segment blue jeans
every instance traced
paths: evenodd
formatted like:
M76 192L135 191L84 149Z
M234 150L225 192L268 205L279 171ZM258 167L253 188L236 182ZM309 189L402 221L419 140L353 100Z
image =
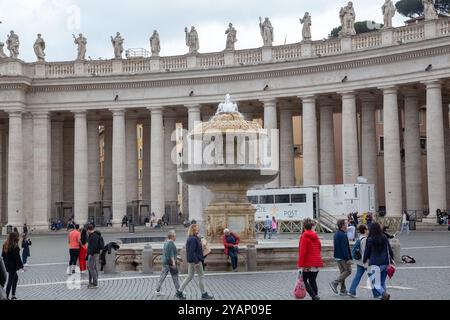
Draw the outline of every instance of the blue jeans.
M359 265L357 265L357 270L355 276L353 280L350 288L349 293L353 295L356 295L356 290L360 282L362 277L366 271L366 268L363 267Z
M370 269L369 273L368 273L371 280L373 297L376 298L381 298L381 297L386 291L387 265L383 265L379 266L371 266Z

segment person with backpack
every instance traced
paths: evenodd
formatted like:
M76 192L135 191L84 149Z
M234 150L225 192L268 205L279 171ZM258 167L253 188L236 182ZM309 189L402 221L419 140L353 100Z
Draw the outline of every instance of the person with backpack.
M81 232L80 237L80 244L79 261L80 273L85 273L87 269L86 263L87 251L87 246L88 236L86 227L84 227Z
M268 214L266 217L266 220L264 222L264 239L266 239L268 234L268 239L271 239L272 233L272 221L269 216Z
M339 277L335 280L330 283L330 287L335 294L338 294L338 286L341 286L339 295L343 296L347 295L345 280L351 275L352 267L352 260L350 247L349 242L347 235L347 224L346 220L342 219L337 222L338 231L335 233L333 242L334 244L334 257L337 263L340 273Z
M22 251L22 261L24 266L28 266L27 261L30 256L30 247L32 244L31 240L26 236L28 235L24 233L21 246L23 250Z
M13 232L8 235L7 239L3 245L2 250L2 256L8 276L6 291L6 298L9 299L10 292L12 295L11 300L16 300L16 290L18 282L18 276L17 271L21 270L24 267L20 256L19 239L19 233Z
M298 268L302 269L302 277L305 284L306 290L312 299L313 300L320 300L318 293L318 289L316 281L319 270L319 268L323 267L323 263L321 255L321 243L317 233L312 230L315 222L311 219L308 218L303 221L304 231L299 240L299 246L297 266Z
M363 263L369 262L369 278L371 279L373 288L372 290L374 299L390 300L390 296L386 290L386 278L388 274L387 269L393 262L394 257L392 249L388 239L383 233L382 229L379 223L374 222L369 229L369 236L367 240L366 249L364 253Z
M357 267L356 274L352 282L348 295L351 297L356 298L356 290L360 282L362 277L367 269L367 265L363 263L363 259L367 242L368 230L366 226L361 224L358 228L358 231L360 235L354 246L353 245L352 254L353 260L355 260Z
M405 229L408 235L410 232L409 225L410 217L406 210L405 212L404 210L402 217L402 224L400 232L401 235Z
M70 231L68 236L69 252L70 257L68 274L74 274L76 271L77 261L79 257L80 251L80 235L81 237L80 230L79 232L80 227L77 223L74 227L70 226Z
M87 229L88 235L88 250L87 254L88 258L88 264L89 282L88 289L94 289L98 288L98 270L97 265L98 267L99 256L101 251L104 247L104 240L99 231L96 231L93 225L89 225Z

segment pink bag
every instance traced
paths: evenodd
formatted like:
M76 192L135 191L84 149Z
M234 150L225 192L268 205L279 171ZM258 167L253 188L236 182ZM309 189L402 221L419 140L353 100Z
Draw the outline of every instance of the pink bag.
M387 269L387 274L390 280L392 278L396 270L396 269L393 265L389 265Z
M306 294L306 290L304 282L301 274L299 274L299 276L296 282L296 284L294 290L294 297L297 299L301 299L305 298Z

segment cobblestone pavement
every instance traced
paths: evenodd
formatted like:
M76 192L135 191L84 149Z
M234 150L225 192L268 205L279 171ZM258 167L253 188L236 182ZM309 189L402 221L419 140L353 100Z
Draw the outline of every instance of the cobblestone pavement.
M17 295L19 299L48 300L130 300L173 299L174 291L172 282L169 275L162 289L164 294L157 298L154 293L159 277L158 273L146 276L136 272L130 272L113 275L100 275L99 289L87 290L87 275L82 275L74 281L66 275L67 255L66 234L47 236L33 236L32 256L29 261L30 265L25 272L19 272L19 285ZM427 300L444 299L450 295L450 232L417 232L399 237L402 244L402 254L412 255L417 259L417 264L400 265L394 277L387 286L393 299L416 299ZM206 274L206 289L218 299L241 300L286 300L293 299L292 292L296 278L296 270L286 271L247 273L232 273ZM328 285L338 274L337 269L322 269L318 276L319 293L322 299L335 299L350 300L353 298L335 296ZM366 286L367 277L364 276L358 291L359 299L371 299L371 293ZM186 289L187 299L200 299L200 293L193 281ZM284 235L270 241L276 242L296 239L299 235ZM105 235L105 242L117 239L120 235ZM331 235L320 235L322 239L330 239ZM347 280L347 288L349 288L353 274ZM181 274L181 281L187 276Z

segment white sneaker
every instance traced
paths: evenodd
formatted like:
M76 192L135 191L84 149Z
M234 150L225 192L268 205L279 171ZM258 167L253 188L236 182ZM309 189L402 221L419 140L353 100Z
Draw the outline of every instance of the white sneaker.
M161 291L155 290L155 295L157 296L161 296L162 295Z

